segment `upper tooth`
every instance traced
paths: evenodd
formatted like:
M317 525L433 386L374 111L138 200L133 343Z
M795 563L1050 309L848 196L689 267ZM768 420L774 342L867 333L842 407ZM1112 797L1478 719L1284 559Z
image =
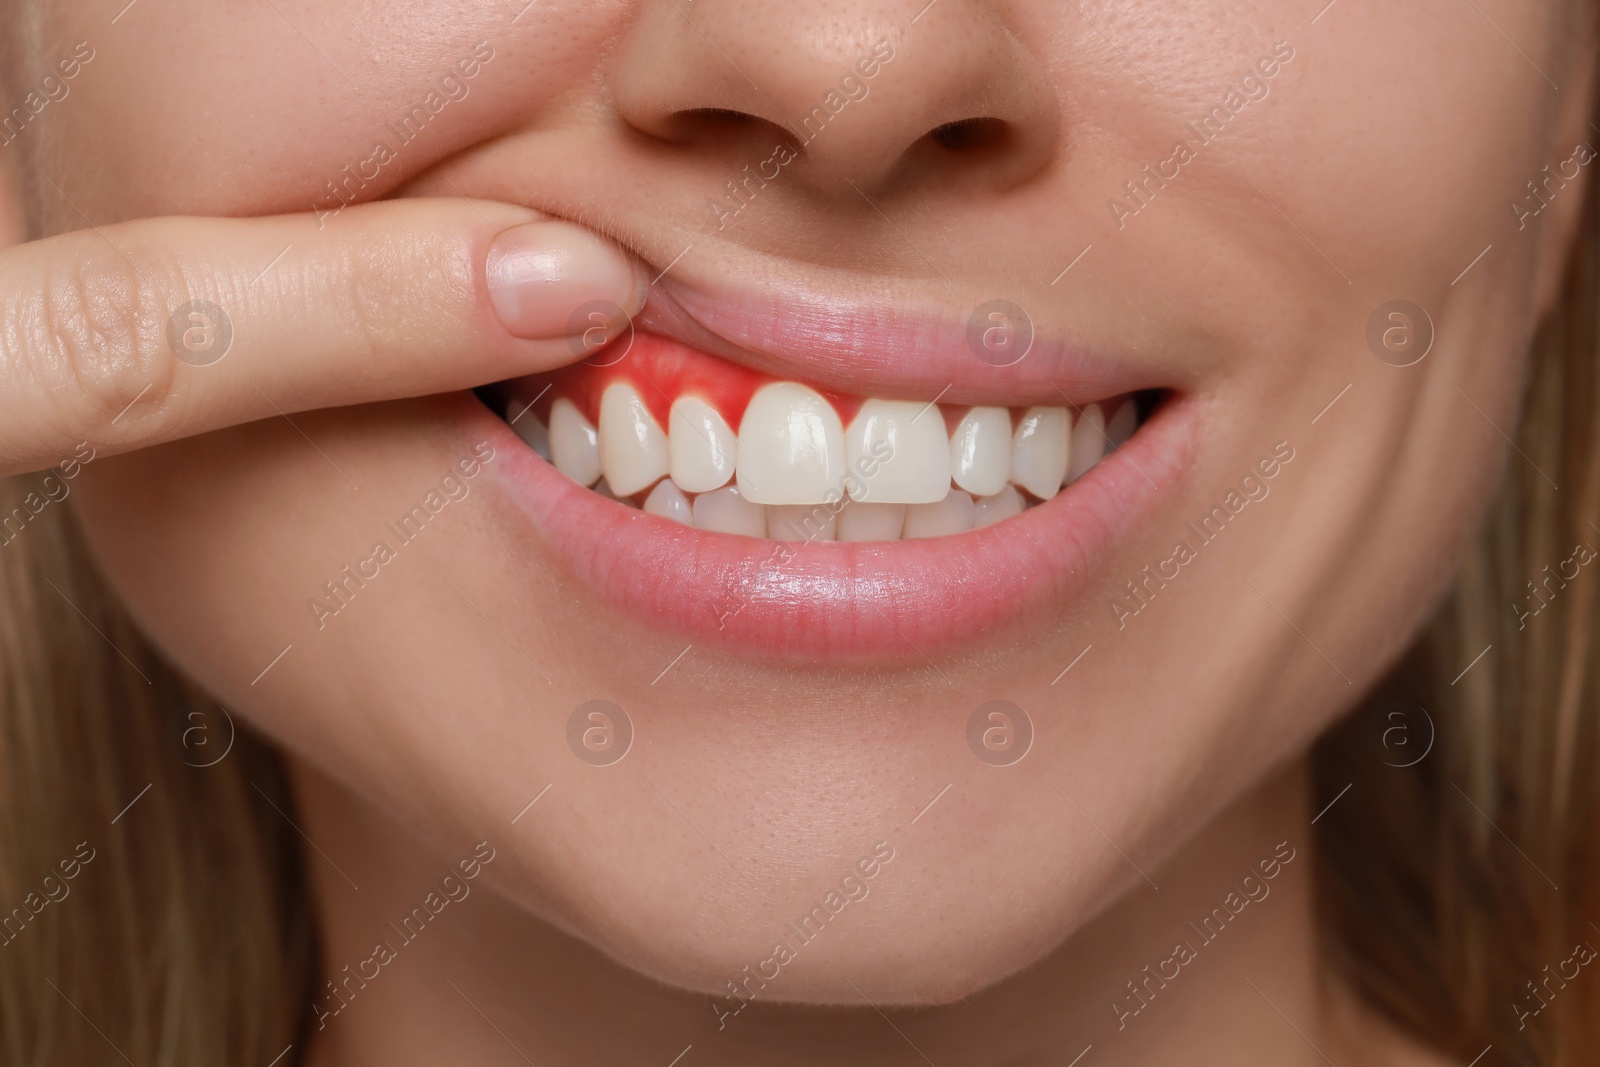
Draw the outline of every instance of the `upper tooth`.
M650 486L668 473L669 464L666 435L649 411L637 390L627 382L615 382L605 390L600 403L599 433L601 461L608 483L618 496L630 496Z
M694 525L691 507L683 492L669 479L660 480L647 496L643 506L644 511L690 526Z
M670 478L684 491L690 493L707 492L724 486L734 475L737 438L721 415L701 399L691 396L681 396L672 404L669 424Z
M552 404L549 434L552 463L565 475L584 486L592 486L600 478L602 471L598 436L596 430L569 399L559 398Z
M951 482L949 444L944 428L943 417L935 405L913 401L868 399L863 403L847 432L846 445L850 496L855 500L885 503L931 503L944 499Z
M1064 476L1063 484L1074 481L1096 465L1103 456L1106 440L1104 417L1098 404L1089 404L1082 412L1072 431L1070 450L1070 462Z
M852 501L845 505L838 518L837 529L837 540L849 542L868 541L890 541L900 539L907 511L906 504L871 503Z
M1061 407L1033 407L1025 413L1016 430L1013 441L1011 480L1042 500L1048 500L1058 492L1068 467L1068 445L1070 425L1067 410Z
M960 489L951 489L946 497L937 503L908 506L902 536L907 539L940 537L971 530L975 520L975 510L972 496Z
M1000 492L1009 481L1011 472L1012 432L1009 412L1002 407L974 407L962 418L950 440L950 459L951 473L956 485L974 495L985 496Z
M997 494L978 499L975 504L974 528L981 528L999 521L1021 514L1024 509L1024 499L1014 486L1007 485Z
M789 541L832 541L836 539L837 511L829 506L803 504L767 506L767 535L774 539Z
M1137 426L1137 408L1133 400L1129 399L1121 403L1106 424L1106 434L1111 448L1118 448L1130 438Z
M778 382L764 386L752 396L741 423L737 447L737 486L746 499L762 504L818 504L842 496L846 462L841 421L833 408L818 392L796 383Z
M694 524L699 530L742 535L759 538L766 537L766 509L745 499L736 487L731 485L696 496L693 505Z

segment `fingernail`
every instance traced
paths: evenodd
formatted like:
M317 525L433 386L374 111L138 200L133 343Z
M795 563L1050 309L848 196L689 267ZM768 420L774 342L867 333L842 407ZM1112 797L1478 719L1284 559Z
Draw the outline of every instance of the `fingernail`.
M585 322L582 311L600 304L614 305L630 318L642 308L646 293L640 267L616 245L577 225L559 221L542 221L521 225L501 233L491 242L486 259L486 275L491 302L507 330L515 336L530 339L559 338L573 332L573 321Z

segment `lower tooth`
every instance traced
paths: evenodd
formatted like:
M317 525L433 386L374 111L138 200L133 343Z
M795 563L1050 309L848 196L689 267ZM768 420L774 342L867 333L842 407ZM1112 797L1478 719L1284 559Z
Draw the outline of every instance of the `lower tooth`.
M1109 447L1113 449L1118 448L1130 438L1137 427L1138 421L1137 406L1131 398L1123 401L1108 421L1106 427L1106 434L1109 441Z
M1021 514L1025 507L1022 495L1012 486L1008 485L997 494L980 498L975 502L974 528L981 528L999 521Z
M1076 480L1095 466L1103 456L1106 445L1105 420L1099 404L1091 404L1083 409L1072 429L1069 451L1069 462L1062 483L1064 485Z
M908 505L851 501L845 505L838 518L837 540L847 542L878 541L893 541L901 538Z
M693 524L699 530L763 538L767 536L767 524L764 506L753 503L743 497L735 486L731 485L697 495L693 504Z
M547 462L551 459L549 432L546 426L531 410L531 404L510 424L520 438Z
M601 468L598 432L568 399L562 398L553 402L549 427L549 442L553 464L565 475L581 485L592 487L601 476Z
M943 501L932 504L912 505L907 508L903 533L904 539L929 538L951 535L972 529L975 521L975 509L973 498L963 490L953 488Z
M644 511L693 527L694 521L690 503L681 490L669 479L662 479L646 497L643 507Z
M826 505L767 505L767 534L770 538L786 541L832 541L836 539L837 521L837 511Z

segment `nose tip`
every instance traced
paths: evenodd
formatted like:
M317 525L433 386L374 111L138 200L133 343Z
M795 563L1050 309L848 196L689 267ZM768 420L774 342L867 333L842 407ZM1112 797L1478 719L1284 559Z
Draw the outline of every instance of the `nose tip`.
M647 0L616 58L612 89L617 112L628 125L654 138L720 157L748 152L770 156L778 143L794 152L793 180L818 194L846 196L924 185L975 185L998 188L1016 184L1044 166L1054 150L1060 121L1058 101L1041 64L1008 28L996 5L978 0L941 0L920 9L917 3L782 4L761 0Z

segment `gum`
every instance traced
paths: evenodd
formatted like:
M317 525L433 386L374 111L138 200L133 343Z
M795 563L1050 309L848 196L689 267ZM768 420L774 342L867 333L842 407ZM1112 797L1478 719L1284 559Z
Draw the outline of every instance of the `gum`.
M513 394L528 397L544 393L534 404L534 413L548 423L550 406L557 397L569 399L592 424L598 425L600 399L606 388L617 382L632 383L661 427L669 426L670 405L681 396L697 396L718 411L736 433L752 395L763 386L781 379L742 367L658 335L639 333L632 340L615 342L588 360L550 373L519 380ZM847 425L862 404L863 398L818 390Z

